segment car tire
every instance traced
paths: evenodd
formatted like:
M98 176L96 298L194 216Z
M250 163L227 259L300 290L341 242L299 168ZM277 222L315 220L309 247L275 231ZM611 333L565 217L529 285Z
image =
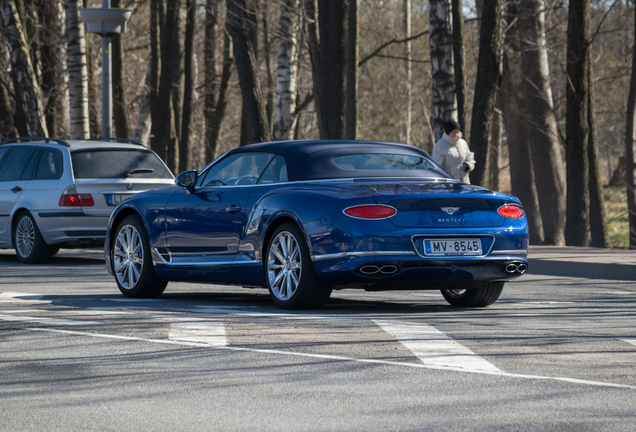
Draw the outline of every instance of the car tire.
M157 277L153 266L148 237L143 223L139 215L132 215L125 218L117 227L116 236L111 249L110 258L117 285L124 296L132 298L151 298L160 297L167 285L167 281Z
M53 246L48 246L46 253L48 257L51 257L55 255L59 252L60 248L61 247Z
M289 222L281 225L273 233L265 249L264 269L271 298L278 306L284 309L312 309L321 307L325 304L332 292L332 288L320 283L316 277L310 257L310 253L301 231L295 224Z
M45 242L41 235L40 231L31 213L27 211L23 211L18 216L13 229L13 238L14 246L19 261L23 263L33 264L43 262L48 256L49 247Z
M499 298L504 286L504 282L490 282L474 289L444 289L440 291L448 303L457 307L484 307L492 304Z

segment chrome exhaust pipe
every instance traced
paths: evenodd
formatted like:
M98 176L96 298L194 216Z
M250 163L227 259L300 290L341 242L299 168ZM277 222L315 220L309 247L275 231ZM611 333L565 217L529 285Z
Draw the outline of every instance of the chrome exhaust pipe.
M525 273L527 269L527 265L522 263L517 266L517 271L521 274Z
M518 266L512 262L505 267L505 271L508 273L512 274L517 272L518 270Z
M380 272L383 274L387 274L386 275L395 273L399 270L398 269L396 266L392 265L385 265L380 268Z
M358 270L362 273L366 275L372 275L377 273L381 270L380 269L378 266L372 265L368 265L363 267L362 267Z

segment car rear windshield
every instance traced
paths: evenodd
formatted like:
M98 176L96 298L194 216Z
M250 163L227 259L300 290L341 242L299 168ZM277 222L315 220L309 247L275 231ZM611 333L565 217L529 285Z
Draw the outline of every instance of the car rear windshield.
M102 178L172 178L173 176L154 152L139 150L123 150L99 149L101 150L77 151L72 153L73 171L75 178L81 179Z
M334 162L340 169L347 170L380 170L401 171L424 170L434 170L435 168L432 163L422 157L410 155L373 153L371 154L357 154L338 156L333 157Z

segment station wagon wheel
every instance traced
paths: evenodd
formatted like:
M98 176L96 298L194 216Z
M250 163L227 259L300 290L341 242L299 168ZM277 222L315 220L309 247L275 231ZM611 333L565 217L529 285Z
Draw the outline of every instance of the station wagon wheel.
M20 262L33 264L42 262L48 255L48 247L43 239L35 221L30 212L24 211L19 215L14 227L13 240L18 259Z
M484 284L477 288L473 289L442 289L441 292L448 303L454 306L461 307L483 307L493 304L499 297L503 289L504 283L502 282L490 282Z
M275 303L285 309L304 309L320 307L326 302L332 292L331 288L319 283L313 269L308 248L301 232L294 223L285 223L276 229L272 235L266 249L265 271L270 295Z
M168 282L157 277L153 267L148 237L141 219L138 215L132 215L127 217L121 222L116 231L116 236L111 247L111 261L113 270L118 287L125 296L135 298L149 298L158 297L165 289Z

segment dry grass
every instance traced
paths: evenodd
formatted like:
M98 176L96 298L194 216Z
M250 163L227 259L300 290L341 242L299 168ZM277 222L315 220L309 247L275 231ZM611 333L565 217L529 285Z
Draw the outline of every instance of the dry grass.
M626 196L626 191L624 187L606 187L603 189L604 193L606 218L610 240L611 248L616 248L627 249L629 242L629 227L627 207Z

